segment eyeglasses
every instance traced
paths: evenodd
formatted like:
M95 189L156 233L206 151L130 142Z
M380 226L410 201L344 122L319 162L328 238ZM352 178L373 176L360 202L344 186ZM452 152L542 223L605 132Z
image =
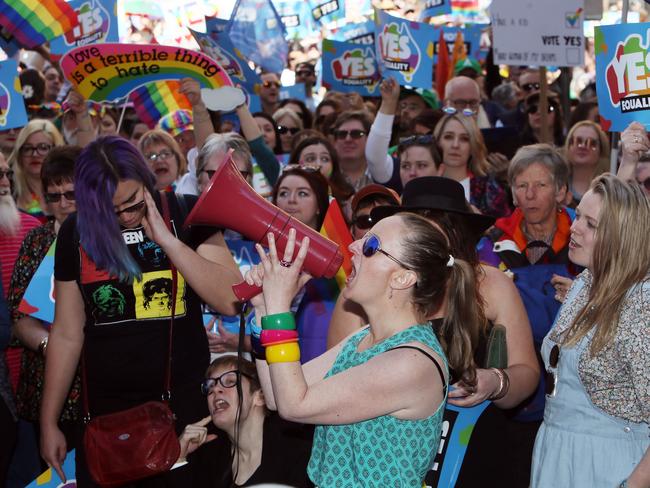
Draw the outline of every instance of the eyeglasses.
M545 378L545 391L546 395L553 397L556 393L557 381L557 375L555 371L557 367L559 361L560 353L560 346L556 343L551 350L549 357L549 366L546 371Z
M289 133L293 135L297 134L300 130L299 128L290 128L285 126L279 125L277 127L279 134L283 135Z
M538 113L539 108L538 104L530 104L526 110L527 114L533 114ZM547 113L552 113L555 111L555 107L553 105L549 104L548 106Z
M245 376L250 378L250 376L237 370L231 370L217 377L211 378L213 377L207 378L201 383L201 390L202 394L207 396L210 392L217 384L221 384L225 388L230 388L234 387L238 384L240 376Z
M168 149L164 149L158 153L151 153L144 156L149 160L149 161L154 162L158 160L164 161L171 157L174 153Z
M283 167L282 171L284 172L296 170L301 170L308 173L315 173L320 171L320 165L317 163L301 163L297 164L288 164Z
M0 180L4 178L5 177L10 180L13 178L13 174L14 174L13 170L7 169L9 170L0 170Z
M462 115L468 117L474 116L476 112L473 110L469 108L464 108L460 111L455 108L451 106L447 106L442 109L445 114L452 115L457 114Z
M352 224L359 229L368 229L372 227L374 223L370 214L365 215L358 215L352 220Z
M533 90L540 90L541 86L539 82L535 82L531 83L526 83L521 86L521 89L527 92L529 92Z
M389 258L402 267L406 269L411 269L403 263L401 261L385 251L381 247L381 243L379 239L376 235L372 234L368 234L363 244L362 248L362 252L365 257L372 257L378 252L384 255Z
M357 141L367 134L364 130L355 129L353 130L337 130L333 131L334 136L336 140L342 140L347 139L348 136Z
M67 201L71 202L75 202L75 194L74 190L70 190L72 191L67 191L59 193L52 192L52 193L48 192L44 195L46 203L56 203L60 201L63 196Z
M569 146L585 147L592 150L597 150L599 146L599 141L592 138L572 137L569 141Z
M458 110L469 108L473 110L473 111L477 111L480 104L480 100L476 99L457 99L453 100L450 100L450 105L454 107Z
M281 87L281 83L277 81L271 81L267 80L262 83L262 86L265 88L269 88L275 86L273 87L279 88Z
M42 143L38 143L40 144L32 145L26 144L21 147L19 151L21 155L26 156L33 156L37 154L40 156L46 156L52 147L52 144Z
M145 207L146 203L143 199L142 201L133 205L116 212L115 213L116 216L119 217L123 214L131 214L139 212Z

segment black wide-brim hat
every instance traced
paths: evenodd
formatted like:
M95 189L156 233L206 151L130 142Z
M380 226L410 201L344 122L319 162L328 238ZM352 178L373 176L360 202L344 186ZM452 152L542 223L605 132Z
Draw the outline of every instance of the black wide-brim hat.
M420 210L435 210L454 213L462 216L468 226L479 235L483 233L494 224L496 218L489 216L475 213L470 210L466 200L463 186L458 182L450 178L431 176L412 179L404 187L402 197L402 206L379 206L371 210L371 217L374 223L382 219L400 212L404 212Z

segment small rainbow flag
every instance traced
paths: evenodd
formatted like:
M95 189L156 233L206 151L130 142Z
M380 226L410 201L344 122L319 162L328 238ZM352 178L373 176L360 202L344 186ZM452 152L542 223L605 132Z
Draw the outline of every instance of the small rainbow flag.
M336 282L340 291L344 288L346 280L352 270L352 256L349 250L349 245L352 244L353 240L340 208L336 200L332 199L330 203L321 228L320 233L329 239L338 244L343 255L343 262L335 277Z
M150 128L154 128L160 119L163 116L180 109L191 110L191 106L189 101L185 95L179 93L180 86L180 82L175 80L169 80L165 81L156 81L138 88L130 94L130 101L132 102L140 120Z
M78 24L78 19L75 10L64 0L0 0L0 24L2 28L1 33L3 37L13 36L20 45L27 48L34 48L72 30L74 26Z

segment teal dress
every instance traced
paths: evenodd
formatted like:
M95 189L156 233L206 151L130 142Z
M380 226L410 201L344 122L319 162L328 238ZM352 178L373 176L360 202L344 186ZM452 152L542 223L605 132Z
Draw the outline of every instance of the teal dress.
M435 457L440 439L445 399L432 416L420 420L403 420L387 415L351 424L339 425L322 425L316 427L308 472L310 479L320 488L344 487L359 488L365 487L382 488L394 487L419 488ZM358 343L370 332L367 328L352 336L344 346L326 377L334 375L361 364L382 353L406 343L419 342L433 349L446 363L442 366L447 369L446 358L429 323L410 327L362 352L357 351ZM436 367L432 364L432 375L438 375Z

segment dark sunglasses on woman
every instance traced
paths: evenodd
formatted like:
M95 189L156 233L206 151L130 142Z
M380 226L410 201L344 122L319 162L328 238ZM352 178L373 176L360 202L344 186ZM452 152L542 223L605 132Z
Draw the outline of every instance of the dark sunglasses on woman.
M290 128L285 126L279 125L277 127L279 134L283 135L289 132L292 136L293 135L297 134L300 130L299 128Z
M67 201L71 202L75 202L75 193L72 189L71 191L67 191L59 193L49 192L45 193L44 196L47 203L56 203L60 201L63 196Z
M356 129L354 130L337 130L333 131L334 137L338 140L342 140L347 139L348 136L355 140L361 139L367 133L363 130Z
M371 228L374 224L374 223L369 213L366 215L358 215L352 220L352 224L359 229L365 230Z
M527 114L533 114L538 113L539 108L539 104L532 104L528 106L526 110ZM549 103L547 111L549 114L555 111L555 107Z
M381 244L379 237L374 234L368 234L364 241L362 248L362 252L365 257L372 257L378 252L389 258L402 267L406 269L411 269L398 259L382 249Z

